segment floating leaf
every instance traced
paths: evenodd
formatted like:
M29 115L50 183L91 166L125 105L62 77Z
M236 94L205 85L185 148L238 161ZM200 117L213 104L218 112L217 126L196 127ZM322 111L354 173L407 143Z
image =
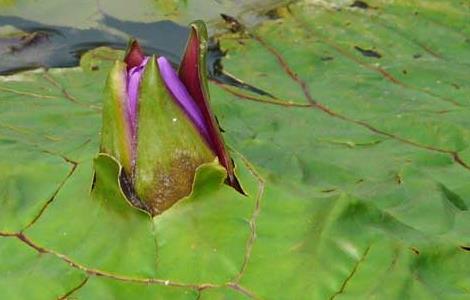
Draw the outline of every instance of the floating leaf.
M100 54L123 55L104 48L85 54L80 68L27 72L0 78L0 194L5 210L0 213L1 292L12 298L31 298L33 294L55 299L67 295L78 298L203 299L467 299L469 295L470 233L470 163L468 109L470 59L468 53L468 5L461 1L400 1L367 1L366 8L348 2L302 1L270 11L265 22L253 28L234 18L230 28L239 28L218 36L222 48L230 54L223 60L225 70L275 97L262 96L215 82L209 84L214 112L222 127L247 197L224 185L219 189L201 189L154 219L130 207L115 191L102 192L103 198L89 195L93 174L92 163L99 145L101 94L111 61L100 59ZM381 58L364 56L355 47L380 53ZM116 171L108 160L105 170ZM217 175L206 186L217 183Z

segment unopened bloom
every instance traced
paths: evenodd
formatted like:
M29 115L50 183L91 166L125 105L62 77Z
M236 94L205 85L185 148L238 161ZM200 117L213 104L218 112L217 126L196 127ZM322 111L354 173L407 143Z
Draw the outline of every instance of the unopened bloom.
M157 215L191 192L195 174L198 167L217 158L219 162L227 171L227 183L242 193L241 188L235 176L233 164L224 144L218 125L209 105L209 100L206 75L205 57L207 46L207 35L204 23L195 21L191 27L191 33L177 73L165 57L145 56L136 41L132 41L123 62L116 62L108 78L103 111L103 123L101 147L100 151L114 157L122 167L120 182L125 195L131 203L153 215Z

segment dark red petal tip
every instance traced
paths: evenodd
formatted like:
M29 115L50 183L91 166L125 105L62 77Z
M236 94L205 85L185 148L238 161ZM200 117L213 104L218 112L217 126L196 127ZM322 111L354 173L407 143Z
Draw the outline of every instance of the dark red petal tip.
M226 180L226 184L227 184L231 186L236 190L243 195L247 195L243 189L237 177L236 177L234 173L230 174L232 175L229 174Z
M209 105L209 98L207 82L206 57L207 47L207 30L203 21L196 21L191 24L191 31L189 36L184 54L179 67L178 75L199 108L207 125L211 147L218 157L220 163L226 168L228 176L226 182L231 186L241 193L245 194L238 181L235 175L234 166L225 145L215 117Z
M140 65L143 61L145 57L145 56L142 49L138 43L135 39L131 39L129 42L126 54L124 60L124 61L127 65L127 69L129 70L129 69Z

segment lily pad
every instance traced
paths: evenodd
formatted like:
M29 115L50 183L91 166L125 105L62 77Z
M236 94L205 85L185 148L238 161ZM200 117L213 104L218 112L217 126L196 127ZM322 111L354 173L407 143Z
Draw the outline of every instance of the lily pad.
M13 299L63 297L117 299L372 299L467 299L470 295L470 212L470 169L468 107L470 57L468 49L469 6L461 1L368 1L365 7L348 2L302 1L273 9L266 20L253 28L238 18L226 18L227 32L216 35L227 55L222 61L227 72L274 95L269 97L213 81L210 87L213 108L236 163L239 179L248 195L244 197L226 185L219 189L203 189L153 219L133 208L112 189L101 198L92 197L93 161L98 151L101 122L101 91L112 62L123 53L103 48L86 53L79 68L39 70L0 77L0 201L7 209L0 214L0 258L7 263L0 266L3 293Z

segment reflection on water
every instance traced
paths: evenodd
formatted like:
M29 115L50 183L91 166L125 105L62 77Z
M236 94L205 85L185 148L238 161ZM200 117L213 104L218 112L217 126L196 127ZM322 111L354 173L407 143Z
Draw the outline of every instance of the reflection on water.
M63 26L52 26L14 16L0 16L0 26L12 26L22 31L0 38L0 75L12 74L19 71L43 67L47 68L54 67L72 67L78 65L82 53L101 46L106 46L117 49L126 49L129 36L135 37L142 46L146 54L157 54L168 58L174 65L178 65L189 33L189 28L177 24L171 21L160 21L148 23L128 21L124 21L108 15L103 15L99 23L109 30L104 30L96 28L86 29L80 29ZM242 88L260 94L270 96L269 94L237 79L224 72L221 61L224 55L217 43L212 41L210 45L207 61L209 73L209 77L220 82Z
M122 21L110 16L105 16L100 20L101 25L117 30L127 35L119 35L95 28L89 29L80 29L62 26L51 26L17 17L0 16L0 26L10 25L23 31L24 33L0 39L0 74L12 73L19 69L25 69L41 67L66 67L78 65L80 54L94 48L101 46L107 46L118 49L125 49L128 41L127 36L132 36L138 39L147 53L157 53L166 57L174 63L177 63L184 47L189 30L171 21L161 21L150 23L142 23L127 21Z

